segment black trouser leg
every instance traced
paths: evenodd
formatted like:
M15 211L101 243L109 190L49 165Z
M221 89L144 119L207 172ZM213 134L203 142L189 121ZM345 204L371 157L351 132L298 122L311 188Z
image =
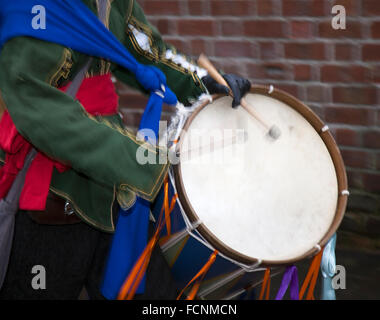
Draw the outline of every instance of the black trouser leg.
M17 213L13 245L7 273L4 284L0 292L0 299L77 299L84 284L96 256L106 257L111 236L101 232L83 223L59 226L40 225L31 220L25 212L21 211ZM37 265L42 265L46 271L46 289L35 290L31 283L36 274L32 274L32 268ZM101 270L93 276L93 281L99 283L101 275ZM102 262L98 269L104 268Z

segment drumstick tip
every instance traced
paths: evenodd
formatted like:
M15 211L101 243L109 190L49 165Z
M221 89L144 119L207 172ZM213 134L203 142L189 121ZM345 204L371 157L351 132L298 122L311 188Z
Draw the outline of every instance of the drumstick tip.
M277 140L281 135L281 130L275 125L274 125L269 129L268 134L269 136L275 140Z

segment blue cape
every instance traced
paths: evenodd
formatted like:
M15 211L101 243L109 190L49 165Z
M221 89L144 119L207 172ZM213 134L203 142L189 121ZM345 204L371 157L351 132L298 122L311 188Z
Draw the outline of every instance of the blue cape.
M140 124L140 129L145 128L151 129L158 137L158 128L163 102L172 105L178 103L175 95L166 84L166 77L160 70L154 67L140 64L103 24L93 12L79 0L0 0L0 49L10 39L20 36L27 36L60 44L85 54L109 60L132 72L143 87L151 93ZM149 203L139 197L133 207L127 211L120 210L116 229L107 263L102 289L103 295L110 300L116 298L123 281L146 245L149 214ZM46 12L46 24L44 29L38 28L32 22L39 12L41 5ZM144 289L144 280L137 291L137 293L142 293Z

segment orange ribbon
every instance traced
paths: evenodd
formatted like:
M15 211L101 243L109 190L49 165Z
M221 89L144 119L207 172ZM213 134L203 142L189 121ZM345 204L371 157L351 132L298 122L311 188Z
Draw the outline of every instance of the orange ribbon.
M167 232L167 235L162 237L160 240L160 245L164 244L166 241L170 239L171 235L171 222L170 215L174 208L178 195L174 194L171 201L170 206L169 205L169 199L168 182L166 178L165 182L164 189L164 198L163 205L161 209L160 215L161 215L163 211L165 215L165 220Z
M270 274L270 268L267 268L264 274L264 276L262 286L259 297L259 300L263 300L264 294L265 294L265 300L269 300L270 286L271 281ZM265 290L266 291L266 295L265 292Z
M118 295L117 300L132 300L146 270L154 247L157 242L158 238L158 228L154 235L140 256L129 275L125 281Z
M216 249L210 256L207 262L185 287L183 289L179 295L178 294L177 300L179 300L181 296L182 296L184 292L192 283L196 281L196 282L193 286L186 300L194 300L195 297L199 289L200 285L208 271L211 267L215 261L217 256L218 252Z
M314 295L314 291L319 272L323 251L322 249L318 254L314 257L307 274L300 291L299 296L299 300L303 300L302 299L306 290L309 284L309 289L307 294L306 296L306 300L315 300Z
M160 233L165 223L163 221L163 213L165 210L165 221L168 229L170 232L170 215L174 208L175 203L177 198L177 193L172 198L170 207L169 208L168 193L168 181L166 178L164 187L165 189L165 197L163 205L160 214L156 230L153 236L138 259L130 273L123 284L120 290L118 295L117 300L132 300L139 285L145 273L149 263L153 250L159 239Z
M167 232L167 236L171 236L171 222L170 215L174 208L178 195L176 194L174 194L171 201L170 205L169 207L168 185L168 181L165 181L165 184L164 203L163 207L165 208L165 217Z

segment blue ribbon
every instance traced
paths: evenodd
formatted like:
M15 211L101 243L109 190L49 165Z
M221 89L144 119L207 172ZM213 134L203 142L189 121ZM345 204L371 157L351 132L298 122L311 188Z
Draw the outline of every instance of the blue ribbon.
M116 298L123 283L126 278L146 246L150 209L150 203L138 196L136 202L133 207L126 211L120 208L117 226L115 232L110 251L102 285L102 294L108 299L114 299ZM154 141L158 136L159 122L163 101L164 92L152 94L149 100L140 123L140 129L150 128L155 137L148 136L148 141ZM135 294L140 294L144 293L146 279L145 274Z
M17 0L13 1L7 0L0 0L0 50L9 39L20 36L27 36L50 42L57 43L90 56L94 56L109 60L125 68L135 74L136 78L145 89L150 92L150 97L140 124L140 129L151 129L157 137L163 102L174 106L177 102L177 98L167 85L165 75L157 68L140 64L119 41L87 7L79 0ZM138 197L135 205L127 211L120 209L117 224L106 267L105 275L102 287L102 294L110 300L115 298L126 276L147 243L147 230L149 218L149 202ZM46 29L33 29L32 20L35 16L32 12L33 6L43 6L46 12ZM138 289L137 293L142 293L144 289L144 280Z
M335 290L332 286L332 278L336 272L336 264L335 249L337 236L338 235L334 234L325 247L323 253L321 263L322 283L322 287L321 300L336 300Z
M127 211L120 208L118 219L109 254L104 274L103 282L101 288L103 296L109 299L116 299L122 285L136 261L146 246L150 207L149 202L141 198L137 198L135 205ZM145 285L145 275L136 292L138 294L144 293Z

